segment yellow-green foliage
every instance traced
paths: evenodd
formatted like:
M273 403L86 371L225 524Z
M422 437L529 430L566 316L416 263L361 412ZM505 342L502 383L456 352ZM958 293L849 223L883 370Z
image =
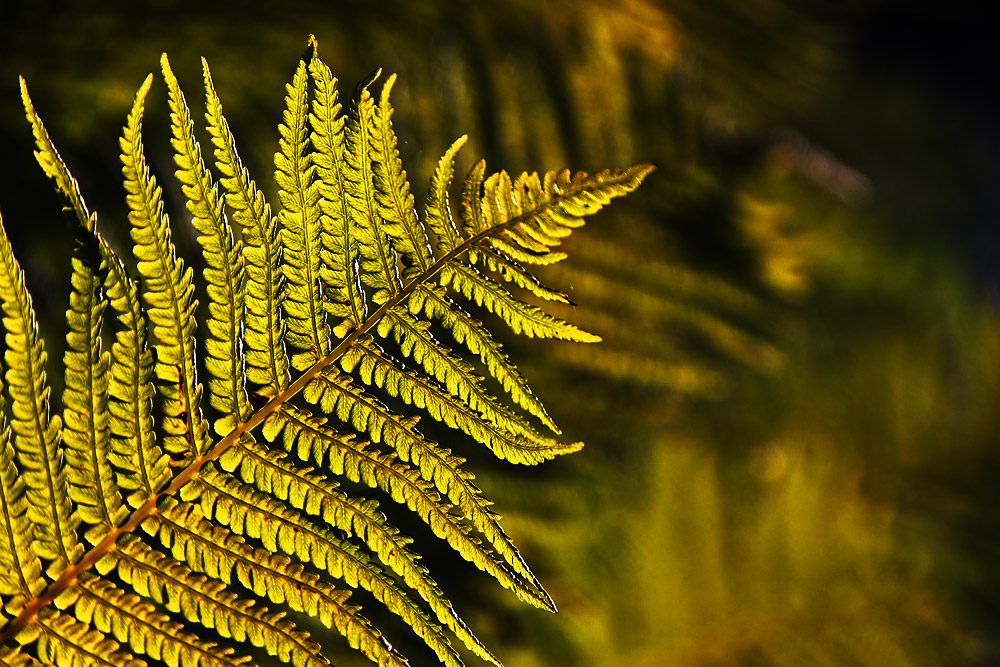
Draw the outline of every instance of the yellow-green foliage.
M0 286L6 335L2 435L0 439L0 594L3 600L1 665L141 665L128 651L175 666L244 664L249 658L207 636L251 644L293 665L327 665L318 647L297 624L304 614L341 633L350 645L381 666L407 663L349 599L349 588L361 588L404 620L445 665L461 665L451 635L485 661L498 662L463 622L401 532L390 524L373 499L350 495L364 485L409 508L457 552L526 601L551 610L554 604L513 546L461 458L415 429L421 412L470 437L512 463L534 464L581 447L540 434L532 421L559 432L495 338L470 309L482 306L525 335L592 342L598 339L514 296L504 282L559 300L565 297L538 284L529 267L560 261L559 244L584 218L641 184L651 165L593 174L488 174L480 161L466 179L457 217L448 196L461 138L445 153L431 182L423 219L418 217L392 127L391 76L376 99L366 85L344 115L336 83L311 42L288 87L274 174L281 207L275 216L241 161L205 63L206 124L216 171L206 168L190 111L165 55L161 64L168 91L176 174L203 254L207 338L195 341L196 275L175 252L161 191L145 160L141 126L152 75L140 87L120 141L137 278L106 242L21 85L24 104L36 138L38 161L68 201L76 226L62 412L51 406L44 348L20 268L5 234L0 234ZM454 338L453 350L433 337L441 332ZM351 494L338 487L337 477L351 481Z

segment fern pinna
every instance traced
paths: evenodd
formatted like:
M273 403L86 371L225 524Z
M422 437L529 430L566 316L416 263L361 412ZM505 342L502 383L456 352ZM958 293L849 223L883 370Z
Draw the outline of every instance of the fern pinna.
M188 106L164 55L161 65L168 90L176 171L203 254L208 313L203 344L195 345L195 276L175 252L160 190L144 161L141 125L150 76L139 89L120 142L138 278L108 245L32 105L22 79L22 98L35 135L38 161L67 199L76 227L61 415L51 413L45 354L23 276L5 234L0 235L0 287L6 335L0 437L0 581L2 636L0 665L142 665L132 652L172 666L247 664L235 648L245 641L292 665L327 665L318 647L294 622L304 613L339 631L353 647L379 665L407 664L349 599L349 588L361 588L406 622L446 665L462 664L450 636L486 661L498 664L455 611L401 532L388 523L374 501L338 489L338 477L377 490L410 509L455 550L531 605L555 608L512 544L461 458L417 431L417 414L403 415L387 404L405 405L465 434L512 463L533 464L579 448L539 433L530 418L559 432L487 327L466 308L473 304L494 314L518 333L577 341L599 340L511 294L505 282L545 299L566 300L537 282L529 267L563 259L556 247L587 216L640 184L651 165L595 174L486 174L481 160L466 179L457 216L448 199L460 138L444 153L430 182L423 219L417 216L392 127L391 76L376 101L366 85L344 115L334 79L311 42L289 85L274 170L281 209L275 216L241 162L205 63L206 119L217 177L205 165ZM467 357L435 340L430 326L449 333ZM207 376L207 405L198 370Z

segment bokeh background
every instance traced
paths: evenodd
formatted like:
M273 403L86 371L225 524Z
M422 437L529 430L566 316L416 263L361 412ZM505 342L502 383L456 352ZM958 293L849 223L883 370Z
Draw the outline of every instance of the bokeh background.
M32 158L32 138L19 104L17 74L25 75L36 106L111 240L124 248L127 230L116 139L135 90L166 50L192 104L199 100L200 56L206 56L245 160L266 192L284 87L311 32L346 93L378 66L397 74L395 125L418 201L437 158L460 133L471 136L462 167L482 155L493 169L598 169L648 160L660 165L641 190L598 216L568 244L569 259L546 276L580 305L561 314L605 338L597 347L510 340L508 345L567 436L588 443L582 452L530 470L502 465L445 433L436 437L469 458L487 495L497 501L505 525L561 608L558 616L527 609L412 526L434 575L478 633L509 667L564 666L1000 665L1000 271L1000 108L993 30L970 2L736 0L512 0L508 2L105 2L0 0L0 209L40 311L52 359L60 358L67 293L69 241L56 197ZM147 152L174 209L177 240L188 262L198 259L172 180L164 89L158 85L148 101ZM416 666L433 658L372 610ZM333 644L337 665L358 662Z

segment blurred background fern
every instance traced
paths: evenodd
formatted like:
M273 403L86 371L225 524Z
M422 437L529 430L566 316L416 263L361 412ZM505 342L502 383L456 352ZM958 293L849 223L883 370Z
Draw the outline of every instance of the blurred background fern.
M1000 328L997 283L1000 164L997 89L989 75L988 29L968 3L951 3L944 14L921 3L778 0L700 2L696 0L321 3L276 4L151 2L90 3L54 1L4 5L0 61L0 137L4 158L0 205L35 298L48 313L44 331L53 358L60 358L70 242L56 236L58 203L31 158L32 140L21 111L15 75L27 77L34 100L112 242L126 243L116 139L136 86L167 50L180 80L196 91L202 54L206 57L252 173L267 187L283 89L310 32L347 89L377 66L398 73L396 127L418 200L436 159L458 134L470 134L465 160L483 154L493 169L593 169L651 159L660 165L644 188L574 237L548 282L580 305L561 314L605 338L598 346L509 344L567 437L587 441L584 451L534 469L505 467L461 442L486 492L507 515L505 524L561 608L559 617L521 607L463 566L441 585L509 667L599 665L991 665L1000 663L1000 520ZM149 102L149 159L162 184L171 183L165 96L159 89ZM453 557L427 540L421 552L446 563ZM197 257L191 236L176 240L187 259ZM431 664L418 646L402 646L417 664Z

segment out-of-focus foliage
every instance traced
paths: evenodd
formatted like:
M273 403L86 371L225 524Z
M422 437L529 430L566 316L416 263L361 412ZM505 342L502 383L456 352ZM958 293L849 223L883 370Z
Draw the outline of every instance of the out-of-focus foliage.
M63 149L71 165L99 165L80 179L113 182L114 157L91 153L117 132L117 117L152 56L169 49L182 78L206 55L222 83L234 125L261 128L248 161L267 165L275 148L265 138L280 115L281 58L314 31L345 80L360 80L378 64L400 73L398 132L415 181L425 180L438 154L463 132L479 141L467 151L508 170L655 161L660 169L609 225L599 219L566 247L576 263L546 278L580 304L572 317L605 339L582 355L557 342L523 368L542 396L566 411L552 416L587 447L575 457L515 475L490 471L479 480L510 512L503 525L524 543L563 613L553 618L507 609L502 598L478 609L479 581L441 581L508 665L991 664L1000 653L995 637L1000 618L995 478L1000 458L1000 332L995 309L970 286L966 268L942 240L969 216L978 157L972 139L947 104L852 62L853 28L880 4L761 0L753 3L633 0L605 3L517 0L503 3L302 3L291 18L283 6L240 13L224 1L185 18L186 6L164 1L142 14L95 13L70 5L43 22L41 10L24 9L1 47L0 82L25 73L40 104L72 106L59 135L79 137ZM9 95L0 88L0 140L16 155L30 150L11 85ZM14 175L0 190L9 217L36 204L6 194L32 191L31 176ZM29 250L38 264L52 249L48 245ZM94 202L111 212L118 193Z
M995 313L969 299L964 284L932 285L940 270L911 277L925 296L919 304L903 303L899 291L873 292L875 277L848 276L852 268L841 264L833 274L815 267L818 288L835 290L822 309L808 308L785 340L786 369L775 377L734 379L734 395L696 410L670 410L668 419L645 402L629 411L635 395L611 396L612 412L629 416L599 429L603 437L587 447L602 449L579 470L526 482L541 497L506 515L513 532L535 535L561 583L551 591L572 620L508 617L507 622L530 638L519 646L518 665L941 665L990 664L997 585L992 566L997 554L995 521L982 508L995 499L996 444L1000 330ZM858 318L857 330L831 324L848 315ZM525 482L507 479L497 482L505 490ZM949 321L934 325L932 318L947 310ZM911 322L925 322L926 329L914 333ZM851 259L862 265L884 256ZM582 391L599 392L597 379ZM620 474L608 482L609 468Z
M624 665L838 665L953 664L971 641L942 612L941 602L919 573L900 572L899 554L892 536L893 510L870 502L861 489L862 467L835 453L832 443L810 441L811 433L791 433L764 446L740 467L709 452L704 440L658 442L636 474L643 493L623 492L604 486L593 515L581 521L555 521L530 525L561 572L603 572L604 576L587 579L574 576L562 599L570 620L543 621L531 631L535 641L513 663L521 665L579 664Z

